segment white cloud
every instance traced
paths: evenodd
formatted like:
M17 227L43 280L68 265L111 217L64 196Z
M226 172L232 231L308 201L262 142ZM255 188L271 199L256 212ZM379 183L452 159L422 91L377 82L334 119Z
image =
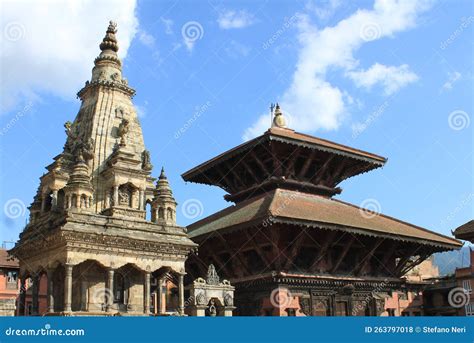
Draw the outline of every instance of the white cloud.
M144 30L141 30L139 36L139 41L144 45L150 48L154 48L155 46L155 38L150 34Z
M1 25L2 30L0 55L2 68L2 77L0 83L2 113L11 109L19 103L40 97L42 93L49 93L68 99L74 99L76 93L90 77L94 59L100 53L99 44L104 36L110 19L118 23L119 57L124 58L137 29L139 19L135 16L136 0L129 0L117 2L112 0L96 1L91 0L75 1L60 1L48 0L42 1L27 0L23 1L10 1L2 8Z
M247 57L251 51L250 47L240 43L234 40L230 40L229 42L224 49L227 55L232 58L237 59L241 57Z
M163 24L165 27L165 32L168 36L169 35L173 34L173 27L174 21L170 19L162 17L161 16L160 20Z
M255 19L253 15L245 10L241 10L237 11L233 10L225 10L220 12L217 21L220 28L225 29L235 29L244 28L249 26L255 23Z
M319 129L332 130L338 128L348 113L349 101L348 93L326 80L327 71L343 70L343 77L358 66L359 61L352 55L363 45L385 37L392 37L397 33L415 27L419 15L430 7L431 2L426 0L412 1L376 0L373 9L360 9L331 27L326 27L320 30L312 24L308 15L301 14L297 25L299 46L298 59L291 84L281 97L282 108L293 115L292 128L301 131L314 131ZM259 118L252 126L245 131L243 138L247 139L268 129L268 122Z
M348 76L353 80L358 87L362 87L370 90L375 85L379 84L383 86L385 95L390 95L396 92L403 87L418 80L418 76L410 70L409 66L405 64L397 67L395 66L387 66L377 63L376 63L366 70L352 71L348 72Z
M448 72L448 80L443 84L442 89L444 91L448 91L452 89L454 84L455 83L460 79L462 75L458 72L456 71L454 72Z
M314 13L319 19L323 20L327 20L334 15L336 11L342 4L342 0L327 0L319 1L309 0L306 5L307 10Z

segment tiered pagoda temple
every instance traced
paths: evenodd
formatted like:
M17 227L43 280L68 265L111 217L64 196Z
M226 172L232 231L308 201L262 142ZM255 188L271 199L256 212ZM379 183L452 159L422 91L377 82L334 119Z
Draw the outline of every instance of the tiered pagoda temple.
M198 254L187 260L187 272L194 277L205 275L206 266L211 263L215 265L219 273L236 287L235 302L237 314L290 316L311 315L381 315L384 311L384 301L391 293L404 287L402 276L433 253L459 248L462 244L457 240L381 214L372 212L333 198L342 191L338 186L345 179L382 167L387 160L383 157L325 140L296 132L286 127L282 111L276 106L272 127L262 135L236 147L182 174L185 181L218 186L227 192L225 199L236 204L188 226L188 231L192 240L199 244Z
M92 314L107 315L124 314L128 315L163 314L172 312L184 314L184 287L185 261L189 252L197 246L188 238L185 228L176 225L176 204L163 169L155 187L149 152L145 148L141 127L131 99L135 93L122 74L122 64L117 55L116 25L111 22L100 46L101 53L95 60L91 78L77 94L82 103L74 122L65 123L67 138L64 148L40 179L40 185L30 209L30 220L17 243L10 253L19 259L22 283L29 277L33 280L33 314L38 314L39 277L47 273L48 313L69 315ZM145 220L148 203L151 220ZM23 292L18 306L25 306ZM173 288L173 294L162 294Z

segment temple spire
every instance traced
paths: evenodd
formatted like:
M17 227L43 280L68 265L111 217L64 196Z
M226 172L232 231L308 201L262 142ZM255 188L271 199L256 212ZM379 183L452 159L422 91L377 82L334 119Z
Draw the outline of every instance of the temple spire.
M107 29L106 34L100 46L101 51L110 50L114 51L116 53L119 49L117 40L115 34L117 31L116 27L118 27L116 23L112 21L110 21Z

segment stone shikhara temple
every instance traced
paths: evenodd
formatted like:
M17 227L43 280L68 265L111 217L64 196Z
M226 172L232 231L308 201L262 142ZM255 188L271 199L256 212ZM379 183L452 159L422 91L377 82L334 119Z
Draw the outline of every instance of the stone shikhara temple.
M236 204L184 228L176 224L176 203L163 169L157 181L151 175L153 168L132 101L135 92L123 77L119 58L115 23L111 23L100 46L101 53L95 60L91 78L77 94L82 103L74 122L65 124L67 138L63 150L47 168L30 208L30 220L10 254L20 259L20 280L31 278L33 285L33 314L38 314L38 292L40 278L47 276L48 314L53 315L231 315L234 310L241 315L379 315L383 309L383 300L390 292L404 287L402 276L433 253L461 247L459 241L392 218L365 210L332 198L342 190L337 186L345 179L383 166L386 160L379 156L286 129L283 112L276 106L272 127L262 135L222 154L183 174L185 181L219 186L228 193L224 198ZM25 306L23 291L18 306ZM151 220L147 220L147 204Z
M272 127L262 135L216 157L183 174L184 181L219 186L228 193L224 198L236 204L188 226L188 232L192 240L199 244L199 254L190 258L187 263L187 272L199 276L204 265L211 263L235 286L235 305L239 315L317 316L380 315L384 310L384 301L391 293L405 287L401 277L433 253L459 248L462 244L456 240L381 214L372 212L332 198L342 190L337 186L345 179L383 166L387 159L376 155L293 131L286 127L284 116L277 104Z
M62 153L57 156L40 180L40 185L30 209L30 220L11 253L20 260L20 276L23 281L30 276L33 281L33 294L37 294L39 279L45 273L48 278L48 312L60 314L122 313L138 315L150 313L150 307L157 315L169 311L163 293L169 280L178 287L178 303L172 308L184 313L184 287L185 261L189 252L197 246L188 238L185 228L176 225L176 204L163 169L155 187L149 152L146 150L139 121L131 100L135 92L122 76L121 62L117 56L118 46L115 34L115 24L111 23L100 46L101 53L95 60L91 79L78 94L82 104L74 122L65 124L67 139ZM151 204L151 221L146 220L146 204ZM37 313L38 306L33 295L33 313ZM19 300L19 305L24 307L24 301Z

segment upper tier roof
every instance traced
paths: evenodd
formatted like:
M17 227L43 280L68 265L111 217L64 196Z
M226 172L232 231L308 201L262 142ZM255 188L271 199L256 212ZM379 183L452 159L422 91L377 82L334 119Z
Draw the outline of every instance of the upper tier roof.
M341 192L337 186L342 180L381 167L386 162L386 158L367 152L284 128L272 127L262 135L225 152L210 160L186 172L182 176L184 180L193 182L219 186L230 194L225 199L238 202L260 193L276 187L300 190L306 192L330 196Z
M468 240L472 242L474 239L474 220L472 220L455 229L453 233L456 237L457 238L465 240Z
M210 216L188 226L189 235L192 239L203 238L216 231L237 229L241 227L264 225L265 222L280 223L326 229L333 229L367 235L384 237L396 240L408 241L440 247L440 250L458 248L463 244L457 240L399 220L382 214L375 213L341 201L320 196L293 191L277 189L273 191L229 207Z

